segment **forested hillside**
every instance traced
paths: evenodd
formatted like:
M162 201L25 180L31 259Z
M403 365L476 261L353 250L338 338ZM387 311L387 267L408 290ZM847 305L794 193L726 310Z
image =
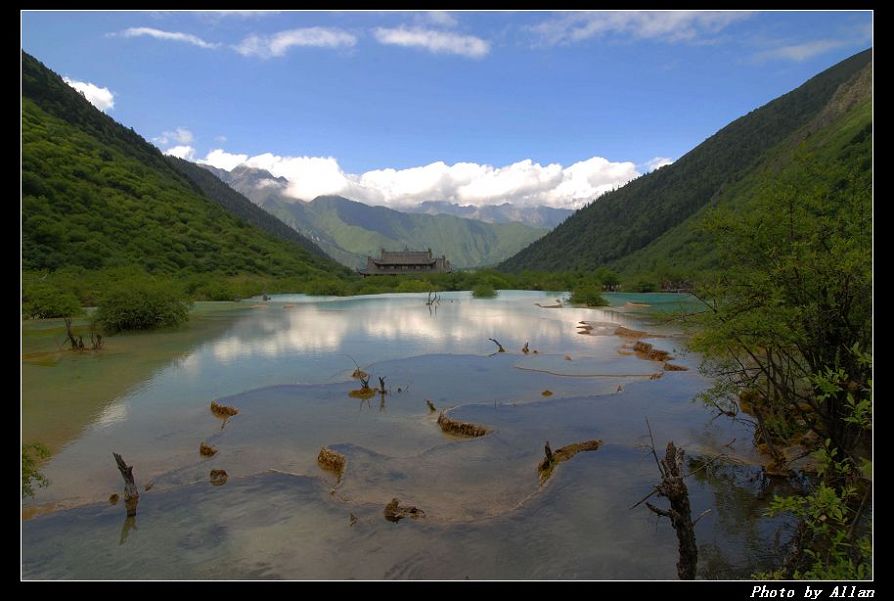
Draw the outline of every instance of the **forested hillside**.
M217 272L230 275L241 273L292 276L338 272L342 269L307 242L283 237L273 224L246 221L247 213L208 199L197 185L171 166L164 156L135 132L119 124L89 104L86 99L33 57L23 52L22 145L22 261L24 270L54 270L68 265L94 270L110 267L135 266L153 273L170 274Z
M868 50L845 60L811 79L800 87L732 122L674 163L641 177L618 190L604 195L569 218L549 234L503 263L500 267L505 270L591 268L615 262L645 247L713 202L747 176L783 144L790 144L793 136L824 113L839 88L870 63L872 53Z

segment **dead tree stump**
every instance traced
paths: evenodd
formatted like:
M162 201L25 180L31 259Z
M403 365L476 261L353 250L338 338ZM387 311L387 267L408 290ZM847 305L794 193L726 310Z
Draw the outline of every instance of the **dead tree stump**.
M78 350L78 341L74 336L72 330L72 319L67 317L63 319L66 329L66 334L69 341L71 345L71 350Z
M672 441L667 445L665 458L659 462L659 468L662 473L662 482L656 486L657 495L668 498L671 507L665 511L647 502L647 507L656 514L670 519L678 537L679 559L677 565L678 577L683 580L695 579L697 563L697 549L688 493L683 474L683 449L677 449Z
M139 493L134 481L132 471L134 466L127 466L121 455L113 452L118 468L125 482L125 504L128 517L135 517L137 508L139 500Z

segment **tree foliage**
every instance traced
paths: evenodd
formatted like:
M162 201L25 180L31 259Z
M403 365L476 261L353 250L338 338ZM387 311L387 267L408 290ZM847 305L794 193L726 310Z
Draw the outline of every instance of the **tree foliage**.
M61 288L53 283L49 283L32 278L23 285L22 316L33 319L67 317L79 315L82 311L81 305L77 297L71 291Z
M574 288L569 301L574 304L582 304L589 307L604 306L609 304L602 295L600 287L592 283Z
M290 238L259 217L241 202L210 201L201 187L167 162L158 149L89 104L80 94L32 57L23 52L22 145L22 261L24 270L54 270L75 266L91 271L133 265L150 272L179 276L193 273L218 272L230 275L245 273L286 276L346 275L346 271L297 234Z
M149 278L131 278L117 283L102 294L96 315L96 319L106 332L113 333L121 331L144 330L177 325L188 320L189 305L184 294L175 287L170 286L168 282L160 281Z
M806 149L798 156L798 167L767 183L747 211L715 209L705 226L728 270L704 282L698 292L708 309L694 319L699 328L691 345L707 357L702 369L716 379L717 385L703 397L726 414L748 413L755 427L756 442L770 453L776 466L785 467L782 447L815 439L822 443L814 452L820 467L815 487L805 496L776 498L772 512L789 512L799 520L794 555L772 576L818 578L866 578L872 551L861 531L866 529L865 507L870 485L866 477L871 471L872 389L872 273L871 174L846 158L834 164L817 162Z

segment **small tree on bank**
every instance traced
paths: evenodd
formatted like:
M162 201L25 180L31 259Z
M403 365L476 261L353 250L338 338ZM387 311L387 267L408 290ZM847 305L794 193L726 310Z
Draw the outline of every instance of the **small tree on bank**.
M105 291L100 300L96 316L97 322L109 333L134 330L146 330L160 327L177 325L188 320L189 305L186 296L178 290L163 282L157 282L149 278L133 278L116 283L112 289Z

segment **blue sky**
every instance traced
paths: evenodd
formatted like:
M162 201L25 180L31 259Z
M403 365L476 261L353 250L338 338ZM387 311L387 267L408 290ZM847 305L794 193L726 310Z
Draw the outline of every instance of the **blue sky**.
M515 203L575 207L655 166L675 160L734 119L788 91L841 60L871 45L871 12L395 12L26 12L22 13L22 48L64 77L110 115L169 153L227 168L243 162L290 179L289 194L307 200L322 193L338 193L367 202L398 207L423 200L447 199L464 204Z

